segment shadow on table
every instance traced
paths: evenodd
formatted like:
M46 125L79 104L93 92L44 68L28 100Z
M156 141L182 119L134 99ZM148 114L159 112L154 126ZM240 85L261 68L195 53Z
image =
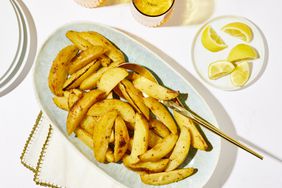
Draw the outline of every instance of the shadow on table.
M169 20L164 26L172 26L191 25L195 25L200 24L204 22L210 18L214 12L215 2L214 0L176 0L175 2L173 14Z
M232 137L237 139L237 134L231 119L223 107L220 103L210 92L205 86L201 83L190 73L183 67L177 63L174 59L170 57L165 53L151 44L136 36L123 30L123 32L131 36L143 44L151 50L161 57L168 63L174 67L184 78L188 80L191 84L201 95L212 109L214 114L221 129L223 131ZM221 187L226 181L230 175L232 171L235 164L238 148L230 144L223 140L222 139L221 146L221 151L219 160L216 168L210 180L206 186L209 187Z

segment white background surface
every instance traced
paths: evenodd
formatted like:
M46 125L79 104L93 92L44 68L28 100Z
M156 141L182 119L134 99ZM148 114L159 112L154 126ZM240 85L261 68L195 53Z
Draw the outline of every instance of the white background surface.
M281 132L282 97L281 73L282 69L281 54L282 28L281 24L282 12L282 0L214 0L178 0L173 16L168 25L160 28L147 28L136 22L131 15L128 4L108 6L96 9L86 9L79 6L71 0L50 0L46 1L40 0L26 0L25 3L33 16L37 29L39 47L50 34L60 26L69 22L83 20L104 23L121 29L141 38L141 42L163 57L168 61L176 61L188 70L191 74L191 82L204 96L213 109L213 103L221 104L223 108L215 108L216 113L220 118L220 126L227 132L240 140L264 149L265 160L261 161L243 151L236 148L225 142L222 148L223 152L214 175L206 187L216 188L221 187L235 188L240 187L265 187L278 188L282 186L282 149L281 145L282 141ZM190 55L192 40L200 26L198 22L205 19L209 16L213 17L230 14L243 16L249 18L261 28L266 36L269 47L269 60L267 68L261 78L250 87L240 91L229 92L218 90L206 85L201 81L193 68ZM32 82L32 71L18 88L0 99L0 124L1 128L0 145L1 150L0 161L0 187L36 187L33 181L33 174L21 165L19 158L25 142L35 120L37 114L40 110L34 96ZM112 183L97 174L97 184L92 187L113 187ZM1 41L2 44L10 41L7 37L6 41ZM185 17L185 25L181 24Z

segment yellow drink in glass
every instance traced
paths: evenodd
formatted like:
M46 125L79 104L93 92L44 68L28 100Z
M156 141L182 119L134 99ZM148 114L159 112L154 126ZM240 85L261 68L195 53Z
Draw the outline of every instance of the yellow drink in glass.
M135 17L135 19L144 25L152 27L155 27L161 25L167 21L169 17L172 12L173 5L175 0L133 0L132 3L132 8L131 8L133 16Z

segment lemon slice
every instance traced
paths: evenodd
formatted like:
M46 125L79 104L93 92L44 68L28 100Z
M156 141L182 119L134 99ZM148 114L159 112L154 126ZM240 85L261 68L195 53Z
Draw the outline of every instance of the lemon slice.
M244 86L247 82L250 76L250 67L249 63L245 61L246 62L243 62L237 63L235 70L231 73L231 80L233 85L239 87L240 87Z
M235 66L231 62L224 60L220 61L217 61L210 64L208 68L208 74L210 79L214 80L220 78L229 74L235 69Z
M251 28L247 25L243 23L239 22L234 22L226 25L222 28L222 32L223 31L228 34L232 36L240 39L246 42L250 42L253 38L253 33Z
M207 26L204 30L202 34L202 38L201 39L203 46L207 49L212 52L217 52L226 48L227 46L224 42L211 26Z
M233 48L230 52L227 59L228 61L233 62L247 60L253 60L259 58L259 55L255 48L252 47L252 46L245 44L239 44Z

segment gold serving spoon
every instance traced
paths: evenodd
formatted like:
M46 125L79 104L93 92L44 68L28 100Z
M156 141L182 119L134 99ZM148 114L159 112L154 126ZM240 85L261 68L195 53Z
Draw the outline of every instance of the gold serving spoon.
M263 160L263 156L259 154L253 150L243 144L239 142L227 135L219 129L207 121L202 118L190 109L188 107L187 109L182 107L175 102L171 101L161 101L162 103L163 104L169 108L175 110L185 116L191 119L200 125L201 125L219 136L225 139L233 144L250 153L260 159Z

